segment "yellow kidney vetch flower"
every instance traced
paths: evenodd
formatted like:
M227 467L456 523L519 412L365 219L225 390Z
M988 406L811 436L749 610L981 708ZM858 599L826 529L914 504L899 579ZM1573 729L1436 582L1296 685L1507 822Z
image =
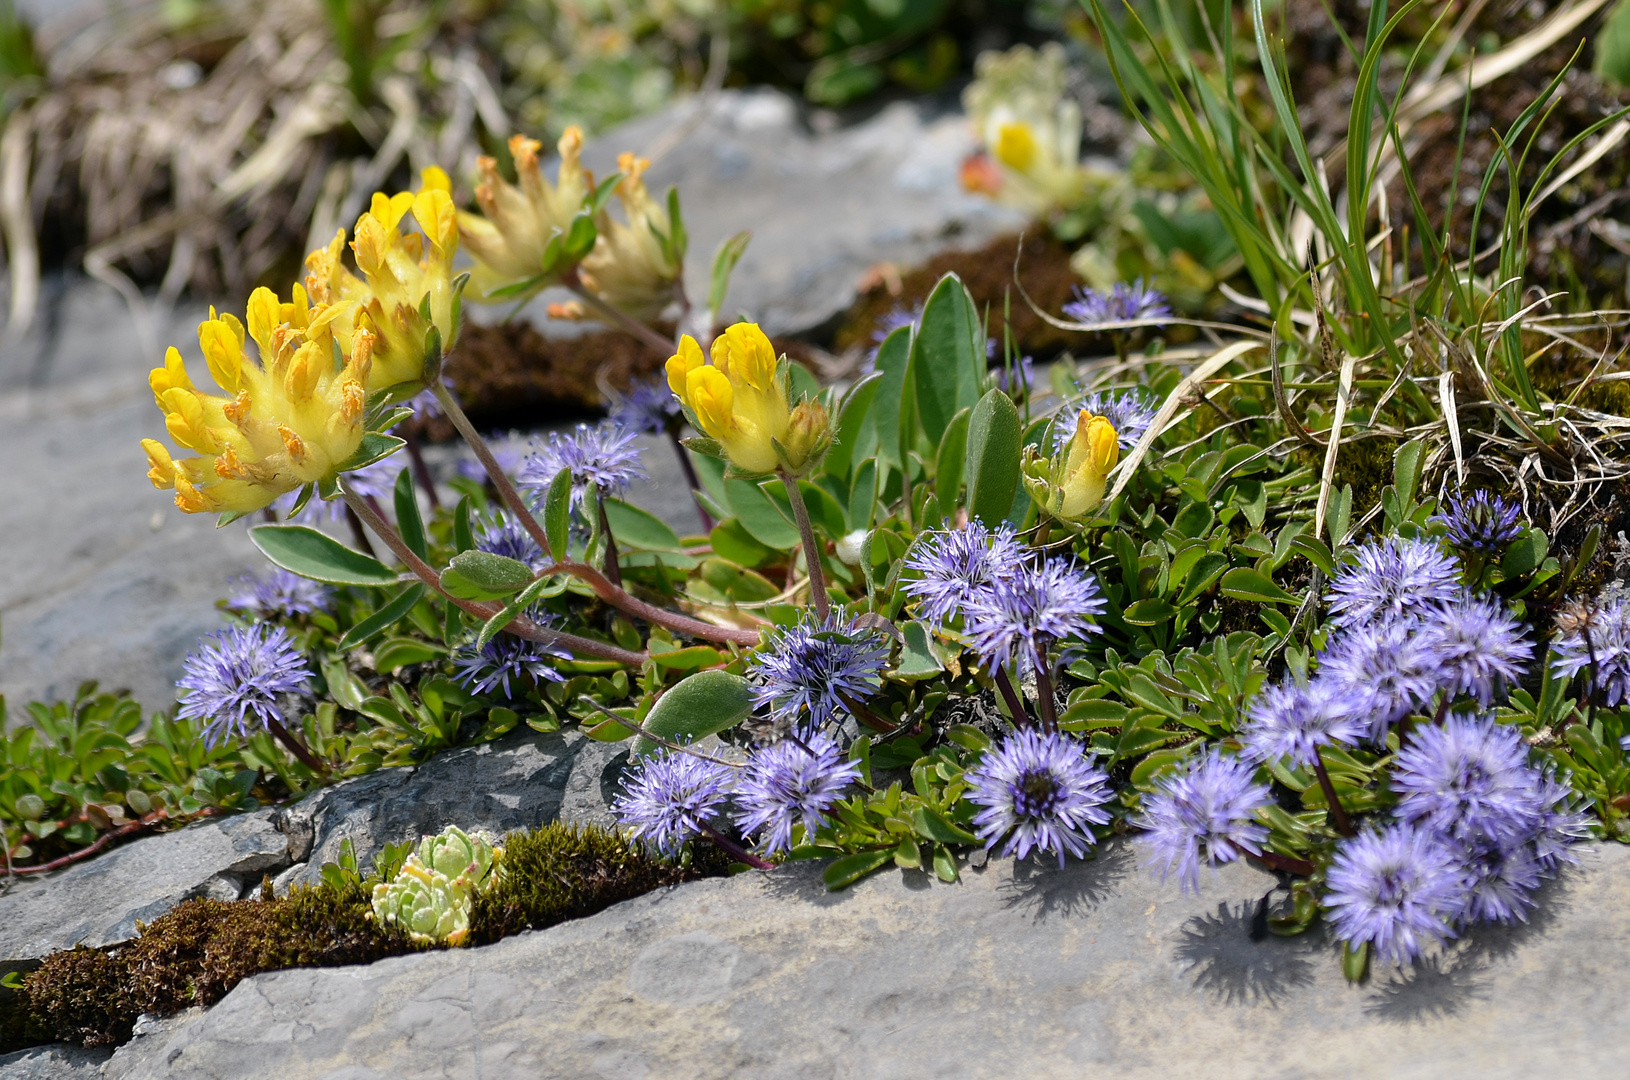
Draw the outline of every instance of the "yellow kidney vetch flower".
M673 249L671 219L666 209L651 196L642 178L650 163L627 152L619 157L619 169L624 175L616 190L628 224L618 223L603 211L597 218L598 237L595 246L580 264L580 277L584 285L606 303L640 320L655 319L674 298L673 287L682 270L683 253Z
M496 160L483 156L476 161L481 180L474 192L482 213L458 212L457 222L465 247L477 264L471 278L482 298L495 290L528 281L541 275L545 253L551 238L565 233L592 188L592 178L581 166L582 131L576 126L568 127L557 144L561 159L554 186L544 179L537 158L543 144L517 134L508 143L519 184L510 184L499 172ZM539 281L534 292L547 283Z
M830 426L825 408L819 401L803 401L795 409L789 406L787 372L758 324L740 323L728 327L712 344L710 364L705 361L699 344L689 334L682 337L676 354L665 364L668 383L703 433L718 444L721 452L739 473L763 475L782 469L799 473L820 456L830 439Z
M1083 525L1102 503L1105 494L1107 477L1119 461L1120 451L1117 433L1109 419L1084 410L1078 416L1074 432L1051 458L1044 457L1032 446L1026 447L1021 472L1027 491L1040 507L1057 520L1073 526Z
M311 308L304 289L295 285L292 302L283 303L267 288L256 289L249 300L245 321L213 311L198 331L207 368L224 394L208 394L195 388L178 349L169 348L163 366L152 370L149 381L172 441L194 454L177 459L157 440L142 439L154 487L174 490L177 507L189 513L218 512L245 513L262 508L282 494L331 475L357 452L364 433L364 416L375 335L368 327L358 326L342 339L334 336L340 308ZM258 360L243 351L251 338L257 347Z
M312 252L307 259L306 289L315 303L332 308L343 335L361 326L375 335L372 372L367 391L394 390L393 398L408 398L437 376L442 356L456 338L462 283L451 269L459 241L457 214L442 171L427 169L427 185L419 193L374 194L369 210L358 218L351 247L361 276L353 275L342 263L346 235L342 228L328 246ZM410 211L423 234L403 231L400 225Z
M1083 123L1080 107L1067 95L1067 64L1062 48L1051 42L1039 50L1020 45L1004 53L988 52L976 59L976 79L964 92L964 105L989 156L987 169L964 169L964 184L1036 215L1081 208L1099 196L1108 174L1086 168L1079 162Z

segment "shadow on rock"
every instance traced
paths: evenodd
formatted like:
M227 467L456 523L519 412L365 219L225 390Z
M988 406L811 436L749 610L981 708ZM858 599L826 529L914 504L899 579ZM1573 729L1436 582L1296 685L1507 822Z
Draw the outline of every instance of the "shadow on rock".
M1063 868L1041 861L1035 856L1015 863L1012 880L997 887L1005 907L1029 910L1038 924L1056 914L1065 917L1084 915L1096 909L1110 894L1115 885L1131 871L1133 861L1131 848L1126 843L1114 843L1099 848L1095 859L1087 862L1071 862Z
M1194 986L1221 1003L1232 1005L1267 1005L1276 1007L1292 990L1312 984L1315 972L1310 957L1317 947L1304 937L1282 938L1254 934L1260 901L1248 901L1232 904L1220 902L1215 913L1194 916L1181 927L1175 954L1187 972L1192 973Z
M1559 877L1543 884L1534 894L1536 906L1526 923L1477 925L1464 932L1462 937L1434 956L1424 957L1403 969L1392 969L1386 977L1377 979L1365 1008L1366 1014L1389 1023L1406 1024L1456 1016L1488 996L1487 978L1497 964L1515 955L1526 942L1545 936L1568 907L1569 871L1565 870Z

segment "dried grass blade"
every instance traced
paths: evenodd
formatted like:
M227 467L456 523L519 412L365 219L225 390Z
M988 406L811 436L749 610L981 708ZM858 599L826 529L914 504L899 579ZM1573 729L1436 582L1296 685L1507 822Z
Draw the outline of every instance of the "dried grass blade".
M31 326L38 298L40 278L39 253L30 206L28 178L33 130L31 109L20 108L13 112L0 139L0 225L3 229L10 272L11 297L7 331L8 338L21 337Z
M1325 521L1333 485L1342 429L1349 402L1357 356L1348 352L1344 357L1339 374L1337 398L1325 454L1318 499L1316 506L1314 536L1318 536L1325 532ZM1333 547L1340 538L1329 537Z
M1461 436L1458 420L1458 414L1454 388L1454 371L1446 370L1439 376L1439 398L1456 464L1457 485L1463 485L1465 477Z

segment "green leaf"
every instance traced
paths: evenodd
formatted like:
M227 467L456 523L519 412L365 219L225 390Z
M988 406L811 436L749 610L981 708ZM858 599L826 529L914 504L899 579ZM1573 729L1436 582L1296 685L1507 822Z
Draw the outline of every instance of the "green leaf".
M454 545L457 553L474 548L473 530L471 521L472 511L472 499L468 494L460 499L455 511L453 520L454 530Z
M856 463L871 457L875 453L877 436L873 407L881 387L881 374L875 372L852 388L846 397L835 427L835 436L823 463L823 471L828 474L841 477L849 476Z
M670 225L669 244L673 260L682 265L688 250L688 232L684 223L679 194L677 187L670 187L667 194L667 203ZM719 299L722 304L722 294ZM712 310L718 310L715 305Z
M1225 595L1235 599L1265 603L1295 603L1297 598L1277 585L1266 575L1251 567L1237 567L1224 574L1219 589Z
M571 493L572 483L570 469L564 467L552 480L545 496L543 520L542 524L551 550L549 556L557 562L566 559L568 550L571 507Z
M713 666L724 662L725 658L719 651L709 646L699 645L659 652L652 642L651 660L660 667L681 671Z
M1012 506L1019 481L1020 440L1022 427L1018 411L1011 399L1000 390L992 388L973 407L969 421L966 466L969 515L992 525L1002 521Z
M745 567L754 567L764 565L779 555L775 550L761 543L748 533L738 520L732 517L723 519L710 531L709 540L715 554L724 559Z
M1424 464L1425 443L1421 440L1413 440L1399 446L1394 455L1394 487L1401 505L1406 507L1412 504Z
M620 547L624 547L649 551L683 552L683 547L675 531L664 522L647 512L615 498L606 498L601 501L612 531Z
M843 53L824 57L814 65L806 79L804 89L805 97L812 103L833 107L842 106L867 96L881 86L885 78L884 69L876 63L858 62Z
M403 540L412 551L422 559L428 559L428 548L424 528L417 501L410 469L402 469L395 484L394 499L398 530Z
M953 416L940 443L936 457L935 492L942 511L948 511L957 505L966 466L966 450L971 408L962 408Z
M274 564L301 576L330 584L349 585L393 585L398 581L398 575L373 558L350 549L316 529L301 525L266 524L249 529L251 540Z
M970 844L978 842L976 836L954 824L936 811L924 806L918 806L912 811L911 818L913 827L920 836L939 843L959 843Z
M446 648L417 638L393 637L384 640L375 651L375 670L384 673L390 673L403 666L425 662L446 655Z
M565 263L574 264L582 260L592 249L598 236L598 231L592 216L581 211L574 216L569 224L562 246L562 252Z
M1371 950L1368 941L1357 944L1344 943L1342 950L1342 970L1349 983L1360 983L1367 977Z
M801 539L796 526L777 506L755 481L736 478L726 480L724 485L726 500L731 510L746 531L759 542L778 551L786 551L800 544Z
M546 272L492 290L484 294L484 299L498 301L527 296L541 289L547 282L550 273Z
M410 585L397 596L366 619L352 627L339 642L337 648L342 651L350 650L366 643L405 617L424 595L425 586L419 582Z
M894 860L895 848L885 850L862 852L835 859L826 868L823 875L825 883L830 890L842 889Z
M1127 623L1135 626L1152 627L1166 624L1176 617L1178 609L1165 600L1157 598L1148 598L1136 602L1122 612L1121 617Z
M441 576L442 587L450 594L462 599L481 600L503 599L520 591L532 583L533 575L530 567L520 561L491 553L473 549L456 555Z
M1595 40L1594 73L1605 81L1620 87L1630 86L1630 0L1621 0L1613 9Z
M986 370L986 339L982 320L962 281L954 274L947 274L936 286L925 304L919 329L912 342L911 368L921 424L931 444L939 444L958 410L971 407L978 401Z
M717 314L723 307L732 273L745 251L751 238L751 233L746 231L735 234L722 242L716 252L711 270L708 309Z
M919 679L940 674L943 669L931 645L931 635L926 625L918 621L909 621L900 628L905 639L902 645L899 668L893 674L897 677L905 679Z
M386 458L405 445L405 440L394 436L369 431L363 435L357 451L336 471L342 473L363 468Z
M657 700L646 717L644 727L652 733L674 741L694 741L723 730L739 722L751 712L753 705L750 687L744 678L722 670L708 670L691 675L668 690ZM644 756L654 751L658 745L642 736L632 751L633 756Z
M902 326L891 332L879 346L874 368L882 374L873 411L878 444L877 457L897 470L904 467L908 447L913 441L910 422L912 397L906 393L914 350L911 346L912 330L911 326Z
M617 186L624 178L625 174L617 171L601 181L585 201L582 208L591 214L597 214L607 206L615 191Z
M1501 562L1501 571L1508 580L1523 577L1537 569L1544 561L1548 548L1548 538L1543 531L1535 527L1529 527L1507 548Z

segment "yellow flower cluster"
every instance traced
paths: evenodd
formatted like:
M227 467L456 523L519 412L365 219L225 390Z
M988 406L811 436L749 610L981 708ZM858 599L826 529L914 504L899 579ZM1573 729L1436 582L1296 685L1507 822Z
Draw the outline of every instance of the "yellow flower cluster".
M1048 460L1032 446L1026 448L1021 470L1027 491L1043 510L1056 519L1069 525L1082 525L1103 502L1108 475L1119 461L1118 436L1112 423L1106 418L1084 410L1079 415L1073 436Z
M187 512L248 512L264 507L279 495L330 475L356 452L360 443L376 335L360 325L342 340L335 335L339 306L310 308L305 290L296 284L291 302L281 303L269 289L257 289L248 300L247 325L229 314L212 316L199 326L199 339L209 371L225 395L204 394L194 386L179 351L170 347L163 367L153 369L149 380L172 440L197 455L176 460L162 443L149 439L141 441L149 459L149 477L157 489L174 489L176 506ZM248 338L255 341L259 362L244 354Z
M598 236L595 247L580 265L582 283L601 300L642 321L657 318L673 298L673 287L682 270L682 259L672 246L672 225L668 213L649 193L642 178L650 162L626 153L619 158L619 169L624 175L616 190L628 224L618 223L603 211L597 218Z
M830 423L825 407L818 401L802 401L795 409L789 406L786 376L770 342L757 324L739 323L728 327L711 345L711 365L705 361L699 344L689 335L682 337L677 353L666 362L666 373L670 388L691 413L702 433L719 444L720 450L738 471L750 474L767 474L783 468L796 473L820 456L830 438Z
M1079 106L1065 97L1065 60L1062 48L1051 42L1039 51L1021 45L1006 53L985 53L976 62L977 79L964 93L964 103L991 158L964 170L964 184L1034 214L1073 210L1093 198L1094 176L1079 163L1082 123Z
M543 144L516 134L508 143L519 186L504 179L494 158L482 157L476 162L481 179L474 193L482 214L460 211L457 221L466 249L478 264L471 278L479 296L539 277L548 244L552 237L564 234L592 188L592 178L581 166L583 137L576 126L567 129L557 144L561 158L556 184L551 186L541 173L538 156ZM539 281L536 290L548 283Z

